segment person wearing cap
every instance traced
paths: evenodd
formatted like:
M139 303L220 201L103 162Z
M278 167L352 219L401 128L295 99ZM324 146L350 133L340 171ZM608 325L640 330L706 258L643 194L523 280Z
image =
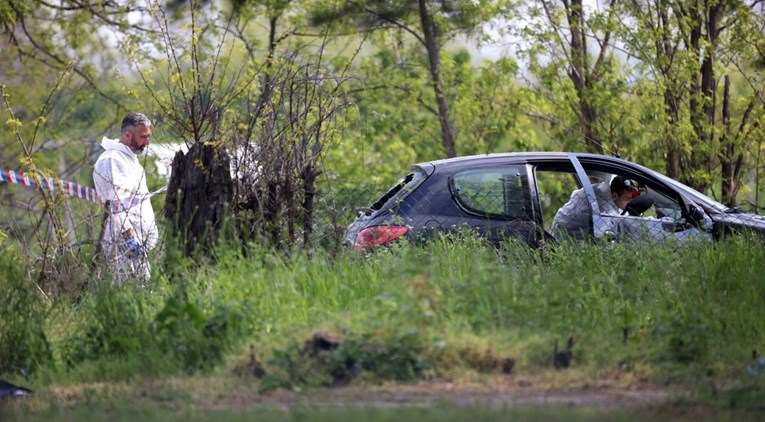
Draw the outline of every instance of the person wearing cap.
M570 200L559 209L554 217L551 229L553 237L558 241L566 237L582 240L588 236L590 227L591 211L588 198L583 187L572 192ZM610 183L606 182L596 183L593 187L601 215L621 215L629 202L639 195L637 184L633 181L620 176L615 176Z
M101 242L103 253L112 268L115 284L123 284L132 276L146 281L150 276L150 268L146 253L156 245L158 238L158 232L151 203L148 199L149 195L144 169L137 156L144 151L150 143L152 123L145 115L138 113L129 113L122 121L120 139L103 138L101 145L105 150L99 157L94 167L93 176L96 192L104 205L106 211Z

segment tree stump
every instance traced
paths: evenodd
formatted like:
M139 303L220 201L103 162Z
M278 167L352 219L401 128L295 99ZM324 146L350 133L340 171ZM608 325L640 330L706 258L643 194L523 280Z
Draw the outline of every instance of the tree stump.
M167 193L164 214L169 223L172 235L183 242L185 255L191 257L200 254L209 256L213 247L217 242L227 209L233 198L233 183L230 170L230 158L225 149L212 142L194 143L186 154L179 150L175 155L172 162L172 171Z

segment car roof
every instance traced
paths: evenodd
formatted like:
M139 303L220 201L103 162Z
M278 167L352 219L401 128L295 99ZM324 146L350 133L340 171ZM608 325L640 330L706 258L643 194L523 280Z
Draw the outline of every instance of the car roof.
M414 165L422 167L424 166L445 167L458 166L477 161L483 161L487 162L508 160L513 159L520 161L568 161L570 155L574 155L579 158L592 158L615 163L627 163L627 161L615 157L591 153L575 152L509 152L505 153L495 153L465 156L422 162Z

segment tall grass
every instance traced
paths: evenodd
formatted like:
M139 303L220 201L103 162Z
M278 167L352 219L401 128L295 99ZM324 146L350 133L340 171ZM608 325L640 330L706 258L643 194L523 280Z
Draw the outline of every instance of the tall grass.
M25 278L26 274L19 262L23 261L17 251L5 242L0 231L0 374L12 372L27 376L42 366L49 364L53 360L48 339L45 332L45 323L46 315L43 299L31 284Z
M3 307L6 327L23 325L33 340L17 342L21 354L33 360L46 382L56 382L151 377L228 367L252 346L276 386L315 381L318 385L349 381L355 377L403 379L435 377L447 371L498 369L495 363L508 356L516 360L515 372L552 369L553 342L574 338L573 365L587 372L618 368L644 371L640 375L659 382L713 372L732 381L741 378L754 350L765 350L765 284L761 275L765 262L765 250L760 240L748 238L731 239L717 244L620 244L601 246L563 245L543 253L510 242L497 249L472 236L437 240L426 247L404 244L365 255L350 253L338 256L317 252L286 255L262 249L248 249L245 258L241 245L219 249L216 263L200 266L168 253L166 263L156 263L153 281L146 287L114 287L102 282L73 300L60 300L43 313L33 299L16 314ZM310 352L306 340L319 331L337 337L339 346L328 351ZM1 370L16 375L30 365L17 357ZM6 260L4 274L23 278Z

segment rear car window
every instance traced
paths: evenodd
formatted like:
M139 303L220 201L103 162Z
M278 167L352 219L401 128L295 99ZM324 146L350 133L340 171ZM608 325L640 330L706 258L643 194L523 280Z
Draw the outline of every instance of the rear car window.
M376 212L382 209L386 209L396 202L402 199L418 185L426 176L424 172L420 168L416 168L402 178L394 185L381 197L371 205L371 209Z
M459 172L452 177L450 185L454 197L458 204L466 211L488 217L516 220L530 218L530 202L527 177L525 166L504 166L500 168L491 168Z

